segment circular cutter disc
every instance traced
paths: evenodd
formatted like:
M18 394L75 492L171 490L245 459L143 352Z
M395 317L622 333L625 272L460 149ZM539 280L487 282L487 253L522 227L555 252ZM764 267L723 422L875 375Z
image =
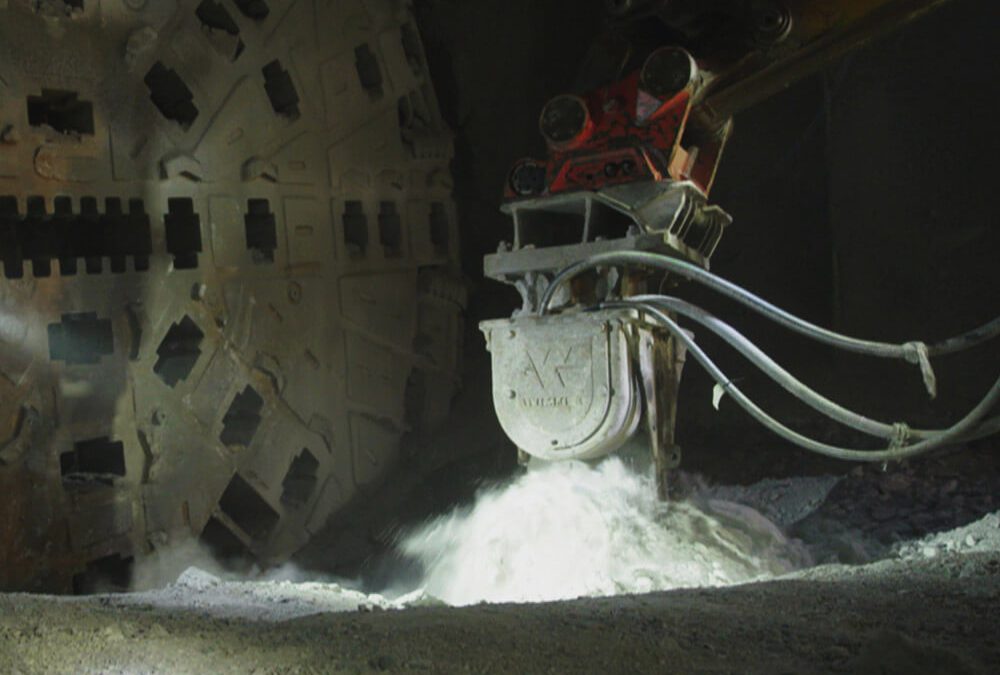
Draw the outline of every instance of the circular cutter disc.
M0 0L0 489L5 493L0 538L0 588L87 591L127 585L132 563L154 551L195 538L223 558L277 562L287 558L358 492L376 483L394 460L403 430L441 422L456 387L464 289L457 279L457 234L449 171L451 137L440 118L414 19L394 1L210 0L120 1Z

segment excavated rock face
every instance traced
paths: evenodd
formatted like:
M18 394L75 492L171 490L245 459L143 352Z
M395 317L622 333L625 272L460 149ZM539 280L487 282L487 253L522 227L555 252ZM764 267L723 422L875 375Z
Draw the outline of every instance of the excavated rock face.
M86 590L102 585L127 586L130 564L156 550L196 537L222 557L274 563L291 555L342 506L381 478L408 428L434 426L446 414L456 385L464 289L457 279L457 233L449 170L452 140L440 117L413 17L405 1L377 0L0 0L0 589Z

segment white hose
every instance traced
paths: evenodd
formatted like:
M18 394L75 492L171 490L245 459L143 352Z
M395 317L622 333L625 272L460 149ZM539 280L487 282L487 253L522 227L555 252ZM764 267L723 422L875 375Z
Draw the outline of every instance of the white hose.
M1000 377L996 380L982 400L960 421L932 437L910 445L903 445L883 450L861 450L830 445L805 436L789 428L768 414L743 393L708 356L694 340L664 311L654 306L643 304L641 310L652 316L675 336L723 389L730 396L756 420L786 440L807 450L838 459L852 461L877 462L897 461L924 454L964 439L978 431L980 422L1000 401ZM639 303L624 301L604 303L606 308L636 308Z
M979 328L930 346L917 341L899 344L865 340L843 335L813 324L793 315L729 281L715 275L694 264L655 253L629 251L596 254L565 268L556 275L543 294L537 310L538 315L545 315L556 289L565 281L585 270L601 266L620 265L646 266L668 271L706 286L756 311L794 331L826 344L849 351L876 357L900 359L920 366L926 389L932 398L936 395L936 380L928 357L952 353L973 347L1000 334L1000 317Z

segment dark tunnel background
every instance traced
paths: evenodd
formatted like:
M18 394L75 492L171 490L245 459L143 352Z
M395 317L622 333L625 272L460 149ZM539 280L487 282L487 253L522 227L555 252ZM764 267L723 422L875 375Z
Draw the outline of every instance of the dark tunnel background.
M897 341L940 339L984 323L997 314L999 295L995 261L1000 249L994 193L999 140L990 131L997 107L995 26L1000 25L1000 7L982 0L956 0L832 63L829 67L739 115L711 197L735 218L711 264L713 271L814 322L856 336ZM456 193L463 225L464 267L474 286L469 319L468 389L488 387L488 363L475 324L484 319L508 315L518 301L512 290L482 278L482 256L512 236L509 220L497 210L505 174L516 158L545 154L536 121L545 100L570 89L588 45L600 29L600 2L419 1L418 6L444 110L457 134ZM1000 363L996 350L986 346L968 354L937 360L940 396L930 403L914 367L838 354L788 333L692 285L685 285L679 294L735 323L789 369L830 396L886 418L941 423L956 420L983 395ZM711 409L711 381L694 362L684 372L678 429L687 467L695 467L713 453L731 464L743 453L767 446L782 449L775 457L801 464L802 455L758 428L733 404ZM791 401L715 340L701 335L705 348L763 404L805 428L824 435L836 434L833 427ZM495 424L486 408L484 424Z
M809 320L858 337L896 341L940 339L982 325L1000 312L996 261L1000 248L994 193L999 140L991 130L997 106L995 26L1000 25L1000 7L986 0L956 0L857 50L738 116L711 198L735 218L711 263L716 273ZM465 383L446 429L428 437L410 437L404 461L379 496L344 512L298 558L306 565L353 574L377 548L388 548L399 529L472 496L478 486L509 475L515 466L515 451L496 422L490 394L490 362L477 322L509 315L520 303L513 289L482 278L482 257L513 236L511 223L498 209L506 173L517 158L545 155L536 120L550 97L570 90L589 45L601 29L602 5L598 0L477 0L418 0L416 8L443 112L456 134L455 193L462 225L463 266L471 287L465 343ZM940 385L937 401L929 401L915 366L837 353L781 329L689 283L677 293L734 324L794 374L832 399L878 418L930 425L952 424L978 401L1000 370L1000 354L994 344L934 361ZM677 440L683 450L682 468L721 483L750 483L765 477L848 471L851 466L809 454L778 439L729 401L713 410L711 379L690 360L681 384ZM697 336L703 347L763 407L802 432L824 440L875 449L878 443L844 430L791 398L710 335ZM993 472L1000 467L989 439L973 443L970 456Z
M995 37L1000 8L983 0L951 0L929 14L870 43L739 115L710 199L735 218L712 262L712 271L811 321L859 337L892 341L935 340L968 330L1000 314L995 262L1000 246L994 199L994 159L1000 146L993 128L998 89L991 70L998 59ZM603 0L413 0L442 110L455 138L454 183L462 240L462 266L471 295L465 323L463 385L444 428L409 433L398 468L336 515L326 530L297 557L310 570L371 577L405 528L472 496L477 487L515 473L516 452L497 423L490 397L490 363L478 322L508 316L520 302L512 288L482 278L483 257L512 236L510 220L499 211L502 187L514 160L546 154L536 123L544 103L556 95L573 91L588 49L605 25ZM958 420L979 398L1000 369L1000 351L991 343L970 353L936 360L940 396L929 402L915 367L837 353L787 332L691 283L676 293L733 323L795 374L830 397L879 419L941 427ZM712 405L712 381L691 359L681 387L678 440L684 451L683 469L719 483L751 483L765 477L847 472L851 466L810 455L770 435L728 399L717 412ZM878 444L834 425L788 396L712 336L700 330L696 339L766 409L797 429L824 441L873 448ZM969 477L982 468L997 480L983 489L991 501L1000 478L995 439L975 442L960 469ZM73 475L87 462L87 443L63 456L62 473ZM124 474L123 464L101 466L99 473ZM122 443L95 439L120 455Z

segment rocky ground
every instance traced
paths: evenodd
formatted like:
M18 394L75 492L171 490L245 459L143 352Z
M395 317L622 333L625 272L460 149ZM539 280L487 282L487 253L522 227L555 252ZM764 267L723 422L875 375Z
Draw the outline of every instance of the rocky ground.
M465 608L420 607L403 610L326 613L274 623L244 618L214 618L202 612L155 609L141 605L123 605L108 599L62 602L39 597L9 596L0 599L0 656L7 672L32 673L66 672L343 673L396 672L558 673L572 672L816 673L821 672L899 673L993 673L1000 660L1000 638L994 629L1000 617L1000 558L994 553L948 553L937 558L886 562L854 569L822 568L797 577L721 589L694 590L533 605L481 605Z
M1000 662L1000 514L995 503L1000 475L985 447L903 466L854 469L841 476L769 479L749 486L707 487L697 478L688 478L689 491L751 506L800 540L820 565L772 579L722 588L705 588L535 604L481 604L462 608L444 607L419 594L398 602L328 583L226 582L194 570L163 591L113 596L58 598L20 595L0 596L0 671L21 673L78 672L144 673L175 672L248 673L491 672L908 673L995 673Z

